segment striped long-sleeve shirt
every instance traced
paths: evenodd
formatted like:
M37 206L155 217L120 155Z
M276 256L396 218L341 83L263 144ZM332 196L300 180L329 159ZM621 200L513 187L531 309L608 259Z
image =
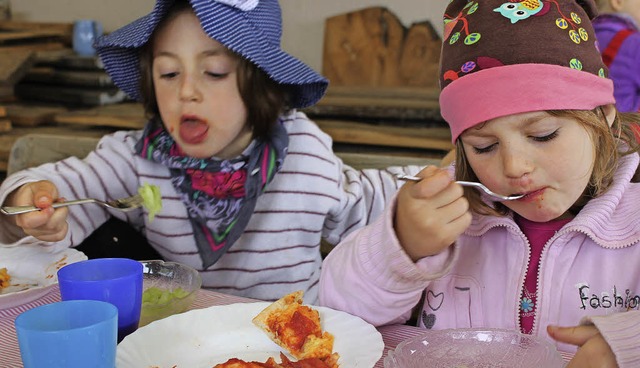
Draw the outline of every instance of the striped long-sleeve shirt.
M127 221L144 234L150 243L165 259L190 265L200 271L204 287L226 293L266 300L274 300L292 291L304 290L306 303L316 303L321 262L320 245L322 238L334 245L353 230L373 221L383 210L401 184L395 177L396 173L417 173L418 167L398 167L381 170L356 170L344 164L332 151L332 140L300 111L284 116L284 123L290 138L288 152L283 166L258 200L253 214L243 234L219 261L207 269L203 269L185 206L172 184L169 169L135 154L135 145L142 131L122 131L103 137L94 151L83 160L73 157L16 173L5 180L0 188L0 204L6 195L25 183L40 180L50 180L58 187L60 197L110 199L133 195L143 183L158 185L162 194L163 210L150 223L143 209L127 213L109 212L98 205L69 206L69 230L64 240L46 245L57 248L72 247L79 244L111 216ZM14 225L0 215L0 247L40 242L32 237L27 237Z

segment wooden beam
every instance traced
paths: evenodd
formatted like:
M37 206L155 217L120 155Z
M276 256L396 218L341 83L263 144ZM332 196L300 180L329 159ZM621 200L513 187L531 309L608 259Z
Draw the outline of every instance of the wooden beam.
M334 142L385 146L390 147L407 147L448 151L453 148L451 140L450 132L448 128L419 128L399 127L352 122L353 121L335 120L317 119L316 122L321 129L331 136Z
M107 105L85 110L72 111L56 115L54 120L58 123L87 126L99 126L112 127L126 129L142 129L147 120L144 115L144 110L141 104L137 103L121 103L119 104Z
M3 52L0 55L0 85L7 86L13 86L23 77L35 62L35 55L32 51L26 50L15 50L13 51Z

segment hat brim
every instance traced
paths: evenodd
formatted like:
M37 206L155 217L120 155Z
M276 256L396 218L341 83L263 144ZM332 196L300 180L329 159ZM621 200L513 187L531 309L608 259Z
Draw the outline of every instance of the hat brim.
M609 79L585 72L557 65L543 64L518 64L491 68L470 74L450 84L443 89L439 98L441 114L450 127L453 143L467 129L483 122L500 117L527 112L551 110L591 110L597 107L615 103L613 95L613 82Z
M251 61L277 83L286 86L291 93L291 108L301 108L313 105L323 97L329 82L301 61L282 50L279 45L266 42L261 30L250 22L246 13L224 4L209 0L192 0L191 4L206 34L234 52ZM164 16L172 1L167 0L158 2L151 13L97 40L96 49L107 71L116 85L133 99L141 101L140 88L139 49L148 42L158 24Z

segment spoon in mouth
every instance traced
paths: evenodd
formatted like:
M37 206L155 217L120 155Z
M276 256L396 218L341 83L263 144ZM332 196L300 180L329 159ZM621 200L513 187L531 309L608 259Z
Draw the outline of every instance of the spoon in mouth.
M478 188L482 190L494 199L498 201L503 201L516 200L524 197L524 194L506 196L495 193L489 189L483 184L478 182L460 181L455 182L463 186L474 187ZM397 178L401 180L419 181L423 179L415 176L405 175L398 175Z

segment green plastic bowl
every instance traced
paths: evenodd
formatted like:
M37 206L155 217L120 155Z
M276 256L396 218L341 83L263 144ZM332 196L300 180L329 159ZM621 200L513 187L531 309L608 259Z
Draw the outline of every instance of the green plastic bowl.
M143 265L143 298L139 328L155 321L176 314L186 311L191 305L196 297L197 291L201 288L202 280L198 271L191 267L186 265L174 262L167 262L159 260L151 260L147 261L140 261Z

